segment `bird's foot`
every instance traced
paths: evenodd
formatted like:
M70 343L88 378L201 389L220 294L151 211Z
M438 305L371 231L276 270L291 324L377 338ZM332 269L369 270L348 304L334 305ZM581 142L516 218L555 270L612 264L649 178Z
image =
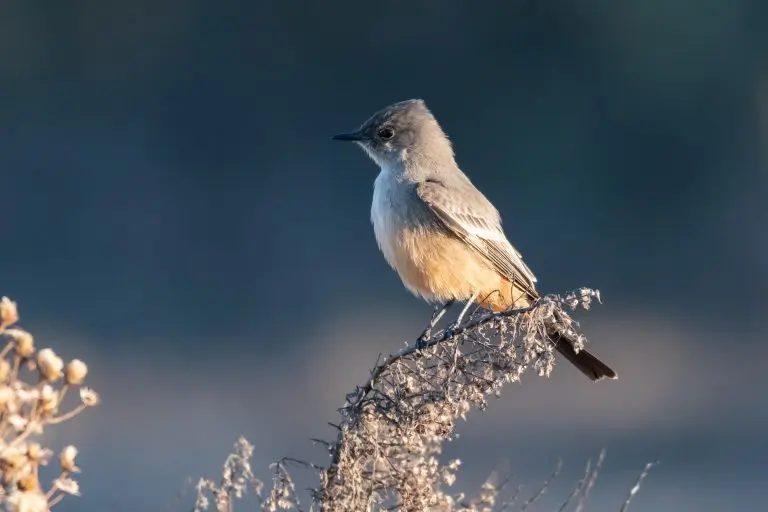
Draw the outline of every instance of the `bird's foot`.
M418 348L424 348L427 342L431 339L432 333L432 324L426 328L418 338L416 344Z
M430 342L432 339L432 326L428 326L424 331L418 338L415 345L416 349L420 350L428 347L431 345Z
M446 340L451 338L456 334L456 330L460 327L460 323L461 322L457 321L452 323L444 330L443 339L447 339Z

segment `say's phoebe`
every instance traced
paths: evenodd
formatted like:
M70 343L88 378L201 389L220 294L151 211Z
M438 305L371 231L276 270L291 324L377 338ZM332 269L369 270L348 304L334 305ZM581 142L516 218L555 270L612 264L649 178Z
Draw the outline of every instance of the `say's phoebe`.
M431 328L454 300L467 302L454 325L458 325L471 303L496 312L528 306L540 297L535 288L537 279L505 236L498 211L458 167L450 141L422 100L410 100L393 104L374 114L355 132L333 136L337 140L356 141L381 168L375 181L371 217L377 242L386 260L397 272L407 289L430 302L441 302L446 305L432 317ZM586 350L576 351L569 333L552 330L548 334L558 351L593 381L617 377L614 371Z

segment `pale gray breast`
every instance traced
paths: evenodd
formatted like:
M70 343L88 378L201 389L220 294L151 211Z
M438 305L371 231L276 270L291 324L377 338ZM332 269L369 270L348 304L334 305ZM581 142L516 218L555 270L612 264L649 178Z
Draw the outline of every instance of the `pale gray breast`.
M380 249L388 263L394 268L399 271L412 264L412 253L408 251L406 246L408 240L413 240L413 235L433 229L437 220L434 215L416 194L414 184L405 180L399 180L391 170L383 169L375 180L373 198L371 209L371 218L376 239Z

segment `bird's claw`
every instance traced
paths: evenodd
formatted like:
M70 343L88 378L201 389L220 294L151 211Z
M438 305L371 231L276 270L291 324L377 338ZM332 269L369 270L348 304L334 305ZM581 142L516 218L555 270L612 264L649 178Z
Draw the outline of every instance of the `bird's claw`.
M443 339L447 339L446 340L451 338L455 335L455 331L458 329L459 325L456 323L451 323L444 331Z

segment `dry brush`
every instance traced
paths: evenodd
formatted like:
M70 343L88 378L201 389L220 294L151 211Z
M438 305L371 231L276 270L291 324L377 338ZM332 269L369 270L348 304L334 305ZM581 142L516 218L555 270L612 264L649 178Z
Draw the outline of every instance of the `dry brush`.
M34 337L27 331L15 325L19 319L17 304L6 297L0 298L0 332L5 338L5 343L0 352L0 478L2 482L0 489L0 507L10 512L46 512L68 495L79 495L79 484L73 477L81 471L75 462L77 450L73 445L61 447L56 457L54 450L44 444L41 438L44 432L77 416L86 409L99 405L99 396L94 390L83 385L88 369L83 361L75 359L66 364L51 348L36 350ZM75 394L79 395L71 407L64 407L64 399ZM52 460L55 461L51 469L46 468Z
M266 486L254 476L250 464L253 447L243 438L237 441L235 452L227 459L221 481L199 480L195 512L213 507L220 512L231 512L234 499L240 498L252 485L264 511L287 510L304 510L288 468L289 464L300 464L317 474L318 484L311 492L307 509L326 512L397 511L477 512L527 510L546 491L559 470L534 494L524 499L506 483L489 479L474 499L448 491L456 480L460 460L440 461L443 444L456 436L455 423L473 408L485 410L490 395L500 395L503 384L518 381L525 371L532 370L542 376L549 376L555 366L554 347L546 335L547 328L554 324L560 329L569 330L582 345L586 340L576 332L577 325L567 312L580 307L587 309L600 294L593 289L583 288L563 295L549 295L530 307L496 314L475 312L464 326L451 332L439 332L425 344L414 343L377 361L368 380L346 396L333 441L312 440L327 448L328 460L321 465L285 458L273 463L273 485ZM588 464L584 477L562 503L560 510L581 510L595 482L604 456L604 451L594 465ZM625 510L650 469L648 464L624 502L616 509Z

